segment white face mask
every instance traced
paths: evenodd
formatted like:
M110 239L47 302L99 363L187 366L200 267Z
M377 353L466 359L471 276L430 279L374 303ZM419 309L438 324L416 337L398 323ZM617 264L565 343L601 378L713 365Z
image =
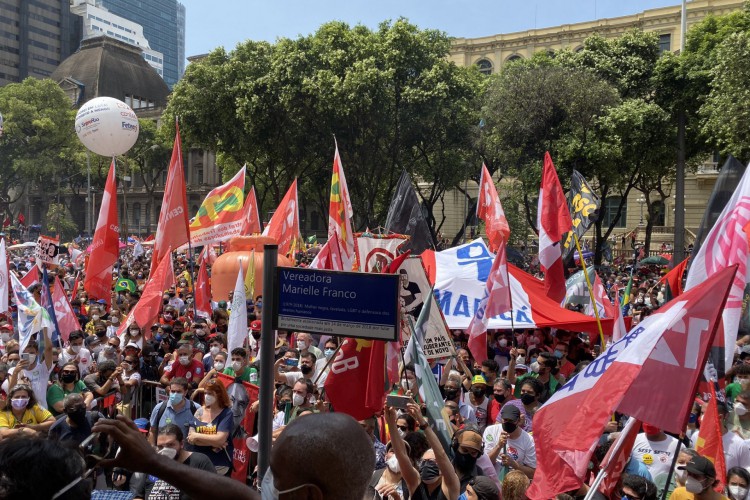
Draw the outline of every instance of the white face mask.
M232 367L235 372L235 373L240 371L242 368L242 362L240 361L233 361L232 363Z
M413 391L414 387L414 381L410 379L406 379L401 381L401 385L404 391Z
M179 363L183 365L184 366L188 365L190 362L190 358L191 357L182 355L180 356L179 357Z
M737 485L730 485L728 488L733 500L745 500L748 490L748 489Z
M294 395L293 393L293 398L292 403L294 407L301 406L305 401L305 397L295 393Z
M736 403L734 406L734 411L737 416L744 416L747 412L748 411L744 404L740 403Z
M218 362L214 363L214 368L218 371L222 371L224 368L225 364L222 362Z
M403 430L399 428L397 431L399 435L399 436L403 438L406 434L406 431Z
M35 362L37 358L37 355L35 354L29 354L29 358L28 361L29 365L33 365Z
M398 473L400 472L400 468L396 455L392 455L386 462L387 467L394 473Z
M11 336L9 333L5 332L5 333L0 334L0 339L1 339L3 343L7 343L11 338Z
M297 342L297 348L300 350L306 350L307 348L307 344L305 341L299 340Z
M78 354L80 351L82 347L79 345L71 345L71 350L74 354Z
M221 348L217 346L212 346L210 349L210 351L211 355L215 356L216 355L220 352L221 352Z
M705 489L703 484L698 480L693 477L689 476L688 475L685 485L686 490L691 493L695 494L699 494Z
M177 455L177 450L170 448L165 447L158 451L158 454L166 457L170 459L175 459Z
M530 366L531 370L535 373L539 373L539 365L537 361L534 361Z
M208 395L205 395L204 399L206 406L212 406L216 401L216 397L212 395L206 394Z
M686 466L678 466L675 471L674 474L675 478L682 484L684 484L687 476L687 472L685 468L684 467Z
M507 345L507 339L503 338L498 341L498 345L501 347L506 347Z
M525 364L526 362L526 358L520 355L516 358L516 364Z

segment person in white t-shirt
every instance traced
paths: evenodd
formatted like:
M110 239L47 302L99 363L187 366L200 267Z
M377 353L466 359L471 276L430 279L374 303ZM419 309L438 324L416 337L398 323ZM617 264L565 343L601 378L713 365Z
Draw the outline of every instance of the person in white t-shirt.
M60 367L69 362L77 362L81 377L82 378L89 374L92 369L93 359L89 350L83 347L84 341L84 335L82 331L78 330L74 330L69 335L69 346L61 351L58 361Z
M671 467L678 443L677 439L664 433L662 430L657 427L644 423L643 428L644 432L637 434L631 454L631 458L642 462L648 469L653 478Z
M517 406L505 405L501 409L498 419L499 423L488 426L484 431L483 438L488 455L494 466L497 473L500 474L504 468L518 470L524 473L529 479L533 478L537 464L534 440L521 426L521 413Z
M39 358L38 344L34 340L30 341L25 348L20 360L17 365L9 370L7 379L2 383L2 388L7 394L13 386L19 383L27 383L31 386L38 404L47 411L48 408L46 398L49 376L53 366L53 351L51 339L47 336L45 327L44 331L45 337L43 359Z
M717 406L721 427L723 447L725 458L725 468L727 471L735 467L746 468L750 468L750 444L735 432L727 429L727 424L728 408L724 403L718 402ZM700 436L700 430L691 437L692 448L695 448Z

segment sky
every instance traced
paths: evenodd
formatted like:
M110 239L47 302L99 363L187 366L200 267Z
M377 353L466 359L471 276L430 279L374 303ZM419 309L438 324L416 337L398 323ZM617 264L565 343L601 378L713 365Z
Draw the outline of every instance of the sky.
M421 28L439 29L454 37L479 37L620 16L637 13L648 9L680 4L680 0L369 0L179 0L186 6L186 56L206 53L221 45L230 50L246 39L273 41L280 37L294 38L315 32L321 24L334 20L345 21L351 25L362 24L374 29L381 21L404 17Z

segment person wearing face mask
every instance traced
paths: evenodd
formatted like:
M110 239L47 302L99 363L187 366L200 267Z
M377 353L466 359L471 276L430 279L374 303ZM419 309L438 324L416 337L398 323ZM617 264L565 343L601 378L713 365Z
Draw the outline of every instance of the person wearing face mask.
M476 421L480 432L482 432L487 425L489 398L486 397L486 393L487 383L482 375L477 375L472 378L471 391L464 396L464 402L473 408L476 416Z
M718 483L715 468L712 462L706 458L700 455L692 458L690 462L686 465L686 470L687 476L685 486L676 488L672 494L671 500L728 500L728 498L720 493L714 491L714 486Z
M477 461L484 452L484 444L482 440L482 436L477 428L473 426L466 426L454 435L451 447L454 453L452 462L455 472L459 479L460 485L460 493L464 493L469 482L481 474Z
M725 459L726 470L736 467L741 467L745 468L750 467L750 449L743 438L736 433L730 430L731 425L727 425L728 417L728 409L725 403L718 401L717 408L722 435L722 441ZM699 433L695 433L690 440L694 448L698 442Z
M48 408L46 398L46 394L52 369L53 359L53 353L52 342L45 327L41 334L45 336L44 349L43 355L40 356L38 345L35 340L29 341L24 350L20 360L16 366L9 371L8 378L2 383L2 389L8 393L9 388L13 387L21 380L27 379L33 390L35 398L40 407L46 410Z
M5 411L0 412L0 435L3 439L15 435L25 435L36 436L40 434L45 434L55 421L51 413L38 404L33 391L29 385L19 384L10 390L8 397L10 404Z
M727 380L733 381L725 387L725 393L728 400L733 401L742 392L750 389L750 364L740 363L732 367L726 374ZM750 351L750 346L746 346L748 351ZM743 353L745 349L743 346Z
M670 467L677 447L677 439L664 433L660 428L643 422L643 432L638 434L634 443L631 454L631 458L638 460L646 465L652 477L657 476Z
M249 329L250 336L249 341L249 345L253 358L257 353L259 348L261 335L261 330L262 326L261 321L256 319L251 321Z
M320 388L324 385L331 368L331 361L336 351L338 344L334 338L329 338L324 344L323 357L316 360L315 368L315 372L318 377L316 383Z
M197 360L192 357L193 352L190 343L185 341L179 341L176 359L168 366L164 369L164 373L161 379L162 385L167 386L172 378L177 377L181 377L187 379L193 388L196 388L204 376L203 363Z
M532 378L537 379L542 385L542 391L538 396L538 400L543 404L550 398L561 385L556 377L558 362L556 358L549 353L543 352L538 355L537 360L539 368L537 373L531 372L516 378L515 366L509 366L508 379L511 384L515 384L514 396L518 398L521 396L520 391L523 381Z
M275 433L284 428L288 420L288 417L293 406L292 403L293 393L291 388L281 385L276 392L276 406L274 409L274 415L272 429Z
M516 406L506 405L500 412L498 423L487 427L483 435L483 439L489 451L488 455L493 464L498 475L509 470L518 470L524 473L529 479L533 478L536 466L536 455L534 442L530 435L521 427L521 412Z
M64 413L64 401L65 397L71 394L80 394L86 407L89 407L94 398L94 395L80 378L77 363L67 363L62 366L56 383L49 386L47 390L46 398L50 412L56 417Z
M462 392L460 388L460 384L453 378L449 377L443 388L443 394L445 397L445 403L451 402L455 402L458 406L459 413L465 423L469 424L476 425L476 413L473 406L467 404L462 396Z
M748 497L748 493L750 486L750 472L743 468L737 467L728 470L727 474L726 489L731 500L746 500Z
M670 497L675 488L684 486L687 478L686 466L692 458L699 454L692 448L681 448L675 466L669 485L666 483L668 474L670 470L669 468L659 472L657 475L652 477L653 481L657 488L660 496L661 496L665 488L667 489L667 496ZM634 468L636 464L643 467L647 471L646 467L640 462L631 458L628 462L624 472L628 473L635 474Z
M244 348L239 347L232 350L231 355L231 364L225 367L223 373L232 377L238 378L242 381L249 382L256 385L259 383L258 369L254 366L248 365L248 353Z
M745 390L737 395L734 400L734 405L728 421L728 426L732 431L736 433L745 440L750 439L750 390Z
M417 429L416 422L410 415L406 414L402 414L397 417L396 423L396 427L397 431L402 438L409 432L415 432Z
M526 432L531 432L533 419L536 412L541 406L538 397L543 386L537 379L530 378L523 381L520 385L520 398L509 401L503 406L513 406L519 409L523 418L521 425Z
M122 367L118 366L112 361L104 361L98 367L98 372L87 375L83 380L87 387L94 393L95 397L103 397L107 395L111 392L119 392L123 384L122 377Z
M292 409L285 423L287 424L297 418L302 411L314 409L314 407L310 399L314 392L314 385L308 380L300 379L292 385Z
M369 485L374 493L372 498L387 500L403 500L408 491L408 487L402 477L398 460L393 450L392 443L388 442L386 445L386 467L384 468L375 470ZM410 448L408 443L404 442L407 453L410 453Z
M508 381L504 379L496 379L493 385L493 392L491 396L490 404L488 410L488 422L496 422L501 409L505 403L514 399L512 387Z
M208 347L208 351L203 358L204 369L207 372L213 368L215 356L221 353L224 357L224 361L225 365L223 366L221 372L226 366L226 361L229 360L229 354L226 352L224 335L215 333L208 336L209 345Z
M215 357L213 363L213 367L207 372L205 377L201 381L198 386L198 389L205 389L208 382L216 378L219 373L222 373L226 366L226 354L220 351Z
M234 446L230 436L233 426L231 403L225 387L220 381L212 380L206 386L204 392L204 404L195 411L194 418L189 427L189 431L186 440L194 449L206 455L214 466L219 475L228 475L231 469Z
M148 439L150 443L156 446L158 430L168 424L175 424L182 429L186 429L193 420L193 414L198 408L197 404L187 398L189 383L185 378L179 377L173 378L168 387L168 400L157 404L153 409L149 420L150 426Z
M141 350L143 347L143 338L141 330L135 323L129 325L122 343L125 345L132 343L136 344Z
M276 361L274 370L275 372L275 382L289 386L293 386L295 382L301 379L315 379L315 369L317 358L312 352L308 352L299 355L298 367L289 367L289 371L280 371L280 369L286 361L283 357Z
M178 425L168 424L159 429L156 448L158 454L193 468L209 472L215 475L215 469L209 458L201 452L189 451L185 448L183 431ZM189 496L176 487L163 480L148 474L137 473L134 477L133 484L131 484L131 492L138 498L144 499L155 498L163 498L189 500Z
M297 332L296 335L296 346L299 351L301 355L309 352L315 355L315 360L320 359L324 357L322 351L317 347L314 344L312 336L306 332Z
M2 346L2 350L5 351L5 347L8 343L8 342L12 340L13 336L13 326L7 323L3 323L5 324L0 325L0 343Z
M91 428L99 418L104 418L102 414L96 411L87 411L87 406L81 394L73 393L65 396L64 403L64 416L59 417L50 428L48 438L54 440L61 442L70 442L77 446L81 444L91 433Z
M122 414L130 416L130 406L133 402L133 398L141 382L141 376L139 372L140 362L137 357L130 355L126 355L121 364L122 371L121 378L123 383L122 390L122 401L118 408Z
M77 362L79 370L82 377L87 376L93 363L93 358L90 351L83 347L84 343L84 336L83 332L79 330L75 330L70 333L68 339L68 346L60 352L58 363L60 365L70 362Z

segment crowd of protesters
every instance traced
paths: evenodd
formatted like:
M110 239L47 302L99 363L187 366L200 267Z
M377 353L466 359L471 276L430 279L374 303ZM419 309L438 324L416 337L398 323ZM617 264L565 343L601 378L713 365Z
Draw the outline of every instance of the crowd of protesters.
M185 255L174 258L176 285L164 291L162 307L153 325L130 325L119 337L116 333L139 298L151 268L148 253L135 258L127 248L114 270L111 300L91 300L80 285L82 265L64 260L48 273L63 285L82 329L66 332L67 342L54 342L49 332L39 332L21 353L13 313L0 320L0 498L19 498L21 468L15 469L22 439L41 465L71 459L66 453L87 441L97 429L115 438L122 450L116 458L112 449L97 466L63 468L43 485L50 495L25 492L25 498L79 498L86 489L119 491L141 499L204 498L201 488L215 483L217 496L236 487L219 476L229 476L233 468L233 402L217 375L222 373L241 381L258 384L260 371L258 354L263 296L247 300L248 325L245 346L227 351L227 336L232 300L215 302L211 318L194 315L194 279L197 268ZM523 499L536 470L533 416L550 397L597 356L600 346L588 334L552 329L488 332L488 359L479 365L472 360L465 331L451 331L458 356L433 363L454 438L448 450L442 446L414 390L414 366L405 365L402 381L392 392L414 397L404 409L388 407L352 428L328 401L323 384L341 339L302 332L276 332L274 382L273 450L271 469L260 485L251 466L246 496L260 486L264 498L417 499ZM687 430L676 437L644 423L614 498L641 499L671 498L676 499L747 499L750 477L750 336L738 335L735 365L726 373L726 400L719 403L727 476L719 478L713 464L694 450L705 404L696 400ZM659 267L625 268L599 268L601 280L611 297L619 290L634 324L658 309L667 299ZM587 483L591 484L605 454L623 428L626 416L613 415L593 456ZM138 403L144 385L163 388L167 399L149 408ZM21 277L36 266L32 255L11 254L10 271ZM366 436L368 460L358 460L356 442ZM559 500L585 496L587 486L560 494ZM41 303L41 285L29 289ZM185 466L172 471L165 458ZM726 485L723 494L713 491L719 481ZM133 287L115 287L122 280L132 281ZM308 257L300 255L297 263L304 265ZM144 453L142 464L132 457ZM85 481L74 479L87 471ZM258 401L248 411L258 411Z

